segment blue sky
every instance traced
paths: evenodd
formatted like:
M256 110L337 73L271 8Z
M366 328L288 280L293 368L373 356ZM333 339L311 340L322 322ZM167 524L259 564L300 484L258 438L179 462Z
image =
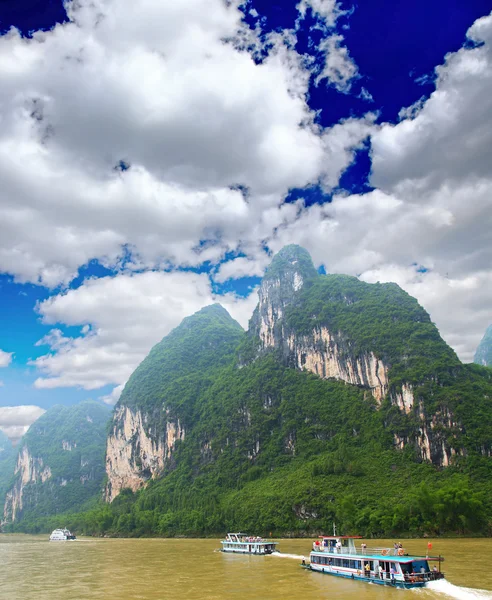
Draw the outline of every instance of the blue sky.
M492 320L490 234L492 115L490 2L447 0L405 2L312 0L274 2L255 0L246 4L184 0L179 7L154 6L149 0L65 3L53 0L0 2L0 182L0 366L0 407L23 405L49 406L92 398L114 403L132 369L156 342L189 313L218 300L245 326L255 303L255 288L272 254L288 242L306 246L318 267L359 276L366 281L395 281L418 298L463 360L469 361L484 329Z

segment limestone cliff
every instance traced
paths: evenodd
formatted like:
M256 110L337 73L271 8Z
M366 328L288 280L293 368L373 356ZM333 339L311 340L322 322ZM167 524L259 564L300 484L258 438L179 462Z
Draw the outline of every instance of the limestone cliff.
M52 477L50 466L44 466L42 458L31 456L28 448L24 446L20 451L18 455L14 473L17 477L15 483L11 489L7 492L4 507L4 521L15 521L17 514L23 509L23 496L25 488L29 484L43 483Z
M306 333L299 333L295 328L291 327L285 318L287 308L294 306L301 301L299 293L304 286L309 286L318 276L309 254L302 248L292 245L281 250L266 273L259 290L259 302L250 324L250 329L260 342L260 351L277 348L281 350L285 361L289 366L310 371L322 377L339 379L351 384L369 388L375 399L380 403L388 391L388 365L371 351L357 352L349 337L339 330L333 330L323 325L315 325ZM349 305L352 299L345 297L341 300Z
M178 420L167 420L163 426L157 428L154 421L145 413L140 410L133 410L124 406L119 406L114 413L111 430L107 440L106 459L106 471L108 480L105 493L106 500L110 502L125 488L136 491L145 485L148 480L161 475L170 460L177 441L185 439L185 431Z

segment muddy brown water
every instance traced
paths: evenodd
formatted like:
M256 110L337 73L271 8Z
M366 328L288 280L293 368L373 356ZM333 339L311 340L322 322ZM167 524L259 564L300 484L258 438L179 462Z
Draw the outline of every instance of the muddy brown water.
M443 567L448 580L431 583L431 589L401 590L306 571L299 566L303 556L308 557L312 540L279 540L279 555L265 556L230 555L219 552L220 540L160 539L102 539L82 538L72 542L49 542L46 536L0 535L0 599L5 600L161 600L184 599L199 600L280 599L284 600L311 599L403 600L405 596L414 600L425 600L455 598L459 600L492 600L492 539L432 540L434 554L442 554L446 558ZM402 540L409 553L425 554L428 540ZM394 540L378 541L376 545L392 547Z

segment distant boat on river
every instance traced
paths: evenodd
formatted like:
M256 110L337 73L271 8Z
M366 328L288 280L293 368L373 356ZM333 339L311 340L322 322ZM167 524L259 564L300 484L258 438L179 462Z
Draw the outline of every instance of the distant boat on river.
M55 529L51 534L49 539L51 540L49 541L64 541L75 540L76 536L73 534L67 529Z
M264 539L260 537L249 536L248 534L240 533L228 533L225 540L221 540L222 547L221 551L230 553L253 554L266 555L274 552L278 543L273 541Z
M311 570L328 574L376 584L404 588L412 588L425 587L429 582L445 578L441 570L442 557L421 556L409 555L403 547L397 545L393 548L369 548L363 543L359 549L355 545L355 540L362 536L335 536L321 536L321 540L313 543L313 549L310 554L310 562L306 565L304 559L302 566ZM428 562L437 562L439 566L430 567Z

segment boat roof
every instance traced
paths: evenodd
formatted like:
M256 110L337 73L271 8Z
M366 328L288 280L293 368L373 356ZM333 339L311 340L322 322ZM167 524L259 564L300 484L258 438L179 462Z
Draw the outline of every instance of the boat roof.
M333 540L344 539L362 539L362 536L342 536L336 535L338 536L319 536L320 538L325 539Z
M401 563L410 563L414 561L437 561L444 562L444 557L408 556L401 556L377 554L369 555L351 554L345 553L329 554L327 555L331 558L343 558L361 560L367 561L372 560L377 560ZM313 550L313 554L319 554L325 556L328 554L322 550L318 552Z

